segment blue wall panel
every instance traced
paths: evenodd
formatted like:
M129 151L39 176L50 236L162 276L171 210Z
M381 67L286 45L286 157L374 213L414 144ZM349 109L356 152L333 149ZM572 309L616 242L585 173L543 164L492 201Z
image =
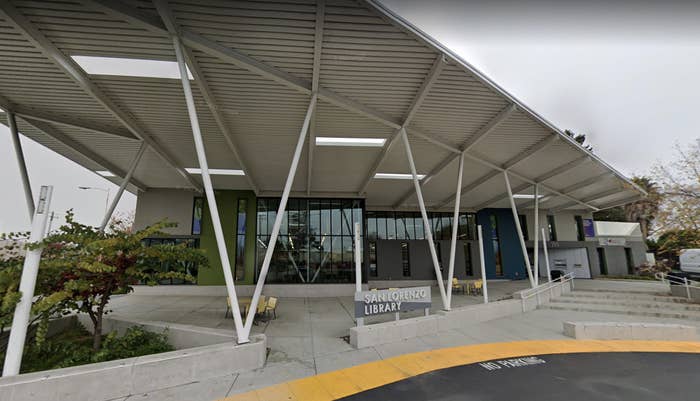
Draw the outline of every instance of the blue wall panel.
M487 277L489 279L505 278L506 279L527 279L527 273L525 267L525 263L518 238L516 229L511 209L481 209L477 214L477 224L482 226L484 238L484 253ZM491 227L490 216L496 216L500 241L503 272L503 276L496 276L495 257L493 246L493 231Z

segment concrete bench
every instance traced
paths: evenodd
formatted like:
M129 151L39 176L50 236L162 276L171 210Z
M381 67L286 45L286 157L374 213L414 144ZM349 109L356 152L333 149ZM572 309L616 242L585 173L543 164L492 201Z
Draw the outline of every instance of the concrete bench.
M674 324L648 323L604 322L563 322L564 335L577 339L614 340L656 340L679 341L698 341L697 328L693 326Z

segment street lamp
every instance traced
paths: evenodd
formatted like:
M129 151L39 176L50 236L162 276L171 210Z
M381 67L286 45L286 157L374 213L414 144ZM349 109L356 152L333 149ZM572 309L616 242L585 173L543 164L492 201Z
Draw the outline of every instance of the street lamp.
M106 215L107 211L108 211L109 205L110 190L109 188L105 188L86 186L79 186L78 189L85 190L96 190L105 192L106 194L104 215Z

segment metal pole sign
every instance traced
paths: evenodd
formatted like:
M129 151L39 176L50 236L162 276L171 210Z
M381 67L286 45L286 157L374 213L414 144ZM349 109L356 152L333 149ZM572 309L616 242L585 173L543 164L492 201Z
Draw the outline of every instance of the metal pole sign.
M428 285L424 287L416 287L392 289L364 291L355 293L355 318L361 318L383 314L404 312L413 310L424 309L428 310L431 306L431 289Z
M19 374L24 346L29 322L32 304L42 251L42 248L27 250L22 271L19 288L21 298L15 309L4 363L2 376L13 376ZM39 200L35 209L29 243L40 243L44 238L48 218L53 186L41 186Z

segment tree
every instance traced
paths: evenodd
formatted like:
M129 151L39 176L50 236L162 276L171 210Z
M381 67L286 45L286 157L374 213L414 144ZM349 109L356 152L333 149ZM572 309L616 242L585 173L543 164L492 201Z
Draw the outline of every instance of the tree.
M635 176L631 180L646 192L647 196L637 201L624 206L624 213L626 221L631 222L636 222L640 224L640 228L644 239L648 238L652 225L658 213L662 197L655 182L650 177L642 176Z
M26 247L43 247L36 292L39 300L45 299L44 310L72 310L88 314L93 324L93 350L100 350L103 316L108 313L107 307L112 295L118 293L127 293L133 290L133 285L140 283L155 285L161 280L174 279L194 281L193 277L186 272L186 263L207 266L207 258L201 250L189 248L184 245L160 245L146 246L143 239L160 235L163 228L174 225L170 223L162 222L136 232L113 230L102 232L96 228L75 222L72 211L66 213L66 223L39 244L30 244ZM8 307L17 296L18 280L16 271L17 261L13 268L3 269L7 276L5 290L1 294L5 308L4 298L11 298ZM162 265L168 265L171 270L163 272Z
M700 231L700 138L685 148L677 144L673 147L676 153L675 159L669 163L657 163L653 170L654 178L659 184L663 199L657 220L658 230L663 232L668 231L689 230Z
M644 198L626 205L595 212L593 216L595 220L602 221L633 222L639 223L642 234L645 239L649 237L652 225L658 213L662 197L658 185L654 182L652 178L645 176L634 176L631 180L649 194Z
M573 139L578 143L585 149L589 151L592 151L593 149L592 145L586 143L586 134L576 134L576 133L568 129L564 131L565 134Z

